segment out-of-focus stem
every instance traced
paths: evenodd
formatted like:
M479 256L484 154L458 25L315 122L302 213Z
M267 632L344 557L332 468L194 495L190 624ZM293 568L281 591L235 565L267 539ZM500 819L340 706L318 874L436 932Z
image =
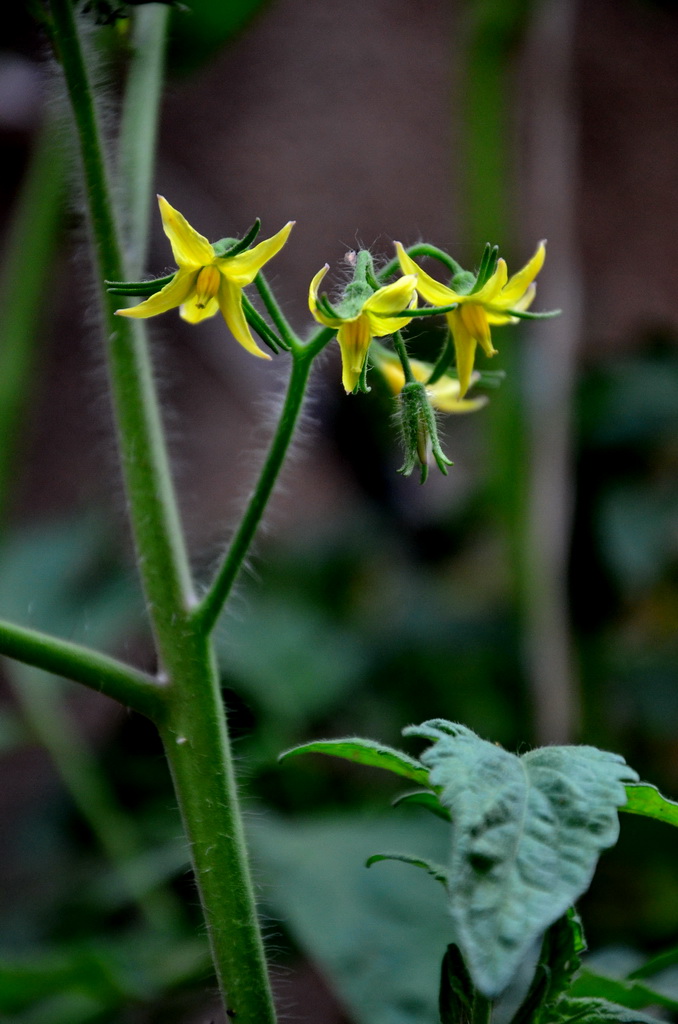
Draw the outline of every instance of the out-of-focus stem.
M148 890L132 866L133 858L139 855L139 841L133 822L117 805L111 788L98 763L74 726L61 698L61 683L40 671L20 664L8 665L8 673L29 728L48 753L60 775L74 803L89 826L120 877L130 896L151 926L164 934L175 931L181 915L170 891L159 888Z
M125 225L125 252L127 272L134 278L142 272L146 254L160 104L161 100L169 7L158 3L141 6L135 9L131 44L133 48L123 102L119 139L119 160L122 206Z
M35 366L38 340L37 325L40 315L40 298L47 284L56 247L64 185L64 151L53 119L48 116L40 131L12 220L0 270L0 534L4 528L12 490L10 482L14 474L17 445L28 405L34 400L35 391L31 377Z
M571 0L545 0L536 7L526 41L524 65L526 95L526 191L530 198L527 220L535 237L549 237L548 273L539 291L541 305L558 304L566 313L544 329L529 328L526 349L526 400L529 440L529 486L524 544L525 576L525 651L535 708L536 739L541 744L571 742L578 733L579 706L569 622L567 579L571 518L575 498L571 456L571 408L576 355L581 329L581 287L575 255L574 219L577 179L575 120L572 110L572 53L575 7Z

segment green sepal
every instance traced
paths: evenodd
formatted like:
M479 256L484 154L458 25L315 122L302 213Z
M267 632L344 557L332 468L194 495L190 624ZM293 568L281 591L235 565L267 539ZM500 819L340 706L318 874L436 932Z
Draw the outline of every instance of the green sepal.
M131 296L140 296L147 297L158 292L172 281L178 271L176 271L166 276L160 278L137 282L126 282L104 281L104 283L107 287L107 292L114 295Z
M215 253L219 258L236 256L250 247L257 237L261 229L261 222L259 218L256 218L252 226L241 239L227 238L222 239L214 243L213 246Z
M454 356L454 345L451 333L448 329L444 345L428 379L425 384L429 386L442 378L450 365ZM456 371L452 376L457 377Z
M344 319L336 309L332 306L326 293L323 293L318 296L316 303L317 305L325 315L338 320Z
M310 742L290 749L279 755L279 761L302 754L313 753L325 754L368 766L385 769L425 787L428 783L428 772L421 763L403 752L371 740L356 737L350 738Z
M367 354L360 373L359 379L353 390L352 394L362 393L366 394L370 393L371 388L367 383L367 375L369 362Z
M496 270L498 259L498 246L493 246L488 242L485 247L477 277L470 293L471 294L475 293L482 288Z
M254 329L261 339L271 350L274 354L278 354L281 349L288 351L290 347L281 338L276 335L243 292L242 297L243 312L250 326Z
M419 790L403 793L396 797L392 802L393 807L399 806L403 804L412 804L424 807L435 815L448 823L452 820L450 812L447 808L442 805L435 794L429 790Z
M499 314L513 317L518 319L533 320L543 320L552 319L562 315L562 310L558 309L549 311L537 312L532 312L525 310L492 310L491 304L486 307L490 312L495 312Z
M385 313L373 312L372 315L384 318L409 318L426 317L448 313L457 309L459 304L455 302L451 304L439 307L423 307L412 309L407 309L402 311Z
M647 783L640 783L626 786L627 803L619 809L625 812L650 817L678 827L678 803L664 797L655 786Z
M365 866L369 867L378 862L387 861L396 861L409 864L424 870L432 877L446 888L448 884L448 873L445 867L422 857L412 855L396 853L388 853L386 854L376 854L369 857L365 862Z

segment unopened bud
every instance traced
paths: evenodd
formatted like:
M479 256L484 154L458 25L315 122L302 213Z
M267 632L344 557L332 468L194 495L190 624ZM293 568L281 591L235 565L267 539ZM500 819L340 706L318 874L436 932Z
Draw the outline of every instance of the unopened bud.
M435 416L424 384L417 381L410 381L403 386L399 396L401 432L405 454L405 460L399 472L406 476L410 475L417 463L420 467L420 483L424 483L427 477L429 464L432 456L441 472L446 475L448 466L454 464L445 456L440 444Z

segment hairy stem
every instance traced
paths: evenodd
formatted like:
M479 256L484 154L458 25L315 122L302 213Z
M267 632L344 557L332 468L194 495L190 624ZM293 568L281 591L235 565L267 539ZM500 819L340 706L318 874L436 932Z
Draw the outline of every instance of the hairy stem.
M291 349L298 345L298 341L294 333L276 300L261 270L257 275L254 282L266 309L278 332L285 343L286 347Z
M169 467L158 402L143 324L114 316L117 300L101 289L109 374L121 457L140 570L161 660L165 658L165 648L173 644L174 619L177 607L188 607L193 601L192 585ZM78 133L99 276L100 280L124 280L128 276L124 267L103 149L89 78L70 0L51 0L55 33Z
M196 879L202 902L213 958L227 1010L234 1020L243 1024L275 1024L275 1014L256 911L225 715L216 663L209 638L200 635L187 624L183 645L183 663L177 666L185 683L175 691L166 721L160 729L186 831L190 844Z
M167 688L157 680L108 656L69 641L59 639L29 628L23 627L0 620L0 654L59 676L63 676L104 694L157 721L163 718Z
M202 631L206 634L212 630L229 595L260 523L287 454L303 402L313 357L313 351L297 349L293 355L292 369L282 413L268 454L244 516L229 548L224 561L207 593L195 614L195 619Z
M228 1010L242 1024L274 1024L275 1016L255 907L217 670L212 645L191 611L195 599L168 464L159 411L144 334L138 322L114 319L113 299L103 292L108 364L122 462L141 576L147 598L162 673L169 693L166 716L158 722L189 841L217 976ZM100 279L126 280L90 84L70 0L51 0L55 34L78 131Z

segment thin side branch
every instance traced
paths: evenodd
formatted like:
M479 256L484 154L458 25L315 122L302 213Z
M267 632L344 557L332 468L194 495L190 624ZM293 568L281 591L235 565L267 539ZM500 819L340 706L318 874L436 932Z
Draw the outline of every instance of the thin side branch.
M118 660L75 643L51 636L35 630L0 620L0 654L80 683L115 700L156 721L163 717L167 687L157 679Z

